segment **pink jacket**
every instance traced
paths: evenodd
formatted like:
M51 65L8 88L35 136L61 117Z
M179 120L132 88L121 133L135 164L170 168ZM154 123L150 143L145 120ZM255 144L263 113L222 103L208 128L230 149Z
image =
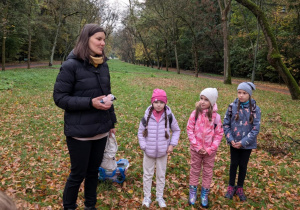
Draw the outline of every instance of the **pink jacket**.
M209 155L214 152L216 152L221 141L224 133L220 116L217 112L217 105L216 103L213 107L212 121L210 122L208 118L205 113L209 110L204 110L201 115L201 112L197 118L197 122L195 124L195 117L196 109L192 112L188 121L187 128L187 132L190 143L190 148L195 151L199 152L200 149L204 148ZM214 129L214 124L218 125Z

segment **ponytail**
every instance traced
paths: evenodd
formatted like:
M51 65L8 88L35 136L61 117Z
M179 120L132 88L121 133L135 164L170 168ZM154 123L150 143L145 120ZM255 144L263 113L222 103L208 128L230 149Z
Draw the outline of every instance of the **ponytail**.
M249 100L250 114L249 123L252 124L254 119L253 118L253 108L251 102L251 97L250 95Z
M195 106L196 105L195 111L196 109L195 118L195 123L196 125L196 120L197 120L200 113L202 113L202 111L201 107L200 102L196 102Z
M154 108L155 107L151 106L148 116L146 122L145 130L143 132L143 137L147 137L148 135L148 124L149 120Z
M238 100L238 105L237 112L235 116L235 119L236 121L239 120L239 116L240 106L240 100Z
M167 128L168 118L166 110L166 106L164 107L165 121L165 138L168 139L169 139L169 135L167 131Z

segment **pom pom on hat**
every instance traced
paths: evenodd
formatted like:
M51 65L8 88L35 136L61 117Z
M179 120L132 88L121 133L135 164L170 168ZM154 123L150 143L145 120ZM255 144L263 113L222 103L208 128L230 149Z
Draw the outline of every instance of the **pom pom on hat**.
M157 100L164 102L166 105L167 103L167 96L165 91L161 89L154 89L153 92L151 99L151 103L155 102L153 101L159 101Z
M218 92L216 88L208 88L204 89L200 94L200 98L202 94L203 96L207 97L210 102L211 106L214 106L215 102L216 103L218 96Z
M252 95L252 91L256 89L255 85L251 82L243 82L239 84L237 88L237 90L243 90L247 92L250 96Z

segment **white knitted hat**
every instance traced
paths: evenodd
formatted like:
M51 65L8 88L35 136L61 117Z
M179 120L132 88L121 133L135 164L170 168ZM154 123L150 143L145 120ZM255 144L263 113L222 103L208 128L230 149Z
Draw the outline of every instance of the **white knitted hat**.
M211 104L211 106L214 106L215 102L216 103L218 96L218 92L216 88L208 88L204 89L200 94L200 98L202 94L203 96L207 97Z

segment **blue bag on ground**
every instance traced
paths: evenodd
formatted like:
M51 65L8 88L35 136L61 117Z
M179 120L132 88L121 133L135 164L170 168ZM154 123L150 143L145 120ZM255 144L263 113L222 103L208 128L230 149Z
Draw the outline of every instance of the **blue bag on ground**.
M99 180L101 181L110 180L114 182L121 183L123 183L126 178L126 173L129 166L129 161L126 159L119 159L121 160L117 161L117 168L114 170L113 171L107 170L101 167L99 167Z

